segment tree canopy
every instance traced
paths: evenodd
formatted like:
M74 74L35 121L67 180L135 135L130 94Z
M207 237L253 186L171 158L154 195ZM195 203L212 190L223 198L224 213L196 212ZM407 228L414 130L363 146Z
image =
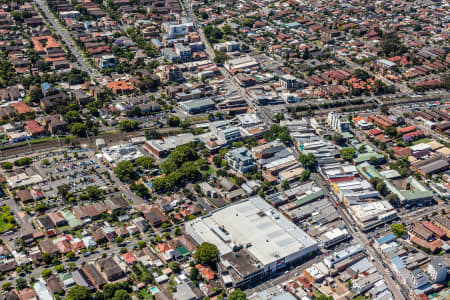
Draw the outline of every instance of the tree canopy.
M210 243L204 242L197 249L194 255L194 257L199 263L207 265L211 265L218 261L218 257L219 251L215 245Z
M343 159L349 161L351 161L353 158L355 154L355 150L352 148L344 148L340 150L340 154Z
M389 202L392 206L397 207L401 205L400 200L397 194L391 193L390 193L386 196L386 200L389 201Z
M28 157L24 157L19 159L15 161L14 160L14 164L17 166L23 166L30 165L32 163L32 159Z
M317 161L314 155L315 154L309 153L307 154L302 154L299 156L299 160L303 167L307 169L312 170L315 168Z
M114 172L119 178L120 179L125 182L129 182L133 181L136 177L136 173L134 167L132 163L128 161L122 161L118 163L114 169Z
M177 116L173 116L168 119L168 125L172 127L178 127L180 124L180 118Z
M407 226L405 226L401 224L392 224L391 227L391 231L398 237L400 237L406 235L408 231L406 227Z
M155 159L151 157L141 157L135 160L136 164L136 165L140 166L145 169L148 170L152 168L153 164L155 161Z
M385 55L389 57L400 55L408 51L407 47L406 47L402 44L400 39L397 34L393 33L392 34L384 35L382 40L381 43L381 47Z
M67 299L70 300L89 300L91 299L91 295L87 287L83 286L76 285L69 290L67 294Z
M396 137L397 135L397 130L395 126L388 126L385 130L385 134L391 137Z
M83 137L81 136L86 136L86 134L88 130L87 126L83 123L77 122L70 124L70 132L75 135L78 136Z
M231 292L228 298L230 300L245 300L247 299L246 294L239 289L236 289L232 292Z
M273 125L272 125L269 131L264 136L265 139L270 142L278 138L281 142L285 143L289 143L291 142L291 138L288 130L287 127L275 124Z
M126 119L119 122L117 126L122 130L125 131L131 131L135 130L139 128L139 123L138 121L130 120Z
M337 144L339 145L343 145L345 142L345 140L343 136L342 135L342 134L337 133L332 136L332 140Z

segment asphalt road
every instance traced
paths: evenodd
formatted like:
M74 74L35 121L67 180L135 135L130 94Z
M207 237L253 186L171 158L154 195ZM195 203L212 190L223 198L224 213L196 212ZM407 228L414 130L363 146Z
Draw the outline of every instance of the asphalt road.
M364 247L374 260L372 260L378 271L383 277L392 293L393 293L395 299L408 299L409 292L403 288L403 286L399 285L398 280L394 281L392 276L393 275L386 264L370 243L365 234L361 233L353 224L352 219L348 214L346 210L341 207L337 201L333 193L329 190L329 186L323 183L323 178L317 174L313 174L317 182L325 192L334 204L338 212L342 217L342 219L345 223L349 232L353 237L356 242Z
M44 13L45 16L62 39L65 43L67 47L75 57L79 65L82 70L87 72L92 79L98 76L98 72L94 71L85 61L81 54L78 50L73 43L70 35L66 29L60 25L43 0L34 0L35 2Z
M262 108L255 104L247 93L246 89L242 88L236 81L234 77L223 67L219 67L220 71L224 76L234 87L239 93L243 99L245 99L249 107L256 111L266 124L273 124L272 120ZM205 46L205 49L210 59L213 60L215 56L214 50L207 39L202 29L198 24L196 16L192 13L191 2L188 0L183 0L181 2L186 13L191 18L195 25L200 36L201 40Z

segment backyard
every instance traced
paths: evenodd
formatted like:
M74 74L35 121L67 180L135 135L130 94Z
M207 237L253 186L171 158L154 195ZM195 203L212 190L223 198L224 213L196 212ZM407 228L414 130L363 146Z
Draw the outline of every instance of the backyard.
M2 232L12 230L17 226L15 218L12 215L8 206L2 206L0 212L0 232Z

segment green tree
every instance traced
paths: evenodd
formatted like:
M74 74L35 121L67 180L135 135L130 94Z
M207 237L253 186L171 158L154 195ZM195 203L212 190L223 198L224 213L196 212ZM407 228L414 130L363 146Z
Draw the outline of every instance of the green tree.
M155 159L151 157L148 157L144 156L139 158L135 161L137 165L142 167L147 170L150 170L152 168L155 161Z
M300 181L303 182L307 181L310 177L310 170L306 169L301 173L300 177Z
M120 121L117 126L118 126L118 128L124 131L131 131L135 130L139 128L139 122L132 120L125 119L125 120Z
M397 135L397 130L395 126L388 126L385 130L385 134L391 137L396 137Z
M163 191L169 188L168 183L165 177L157 177L159 178L155 178L152 182L152 189L155 191Z
M190 124L189 120L186 119L186 120L181 121L179 125L181 127L184 129L188 129L190 125Z
M14 160L14 164L17 166L23 166L30 165L32 163L32 159L28 157L24 157L19 159L15 161Z
M399 195L397 195L393 193L389 193L386 197L386 200L390 202L389 203L393 206L396 207L400 206L400 200L398 196Z
M362 145L358 148L358 152L361 153L365 153L367 148L366 145Z
M222 27L222 31L226 34L228 35L233 33L233 30L231 26L227 24L226 24Z
M145 198L149 196L150 194L148 188L142 183L137 184L133 183L132 183L130 187L130 189L134 191L138 196Z
M126 290L120 289L115 291L114 296L112 299L113 300L130 300L131 298L129 294Z
M235 289L234 291L230 293L228 299L231 300L245 300L247 299L246 294L239 289Z
M193 267L192 267L189 275L189 279L194 282L197 282L201 280L202 278L201 274L200 273L197 268Z
M222 157L218 155L215 155L213 158L213 162L216 167L219 168L221 167Z
M75 135L81 137L85 137L87 133L88 129L86 125L82 123L77 122L70 125L70 132Z
M309 48L305 48L305 51L304 49L302 57L304 60L308 60L310 57L310 55Z
M119 244L123 243L124 239L123 237L119 236L115 238L115 242L118 244Z
M57 194L65 200L71 188L70 185L66 184L64 184L57 187Z
M289 189L290 185L288 180L284 180L281 184L281 188L284 190L285 190Z
M2 284L2 288L5 290L7 290L7 291L11 289L12 283L10 282L6 282Z
M45 264L49 265L55 263L57 260L57 258L55 254L43 253L42 259Z
M219 251L215 245L210 243L204 242L197 249L194 255L194 257L199 263L207 265L211 265L217 262L218 258Z
M309 153L307 154L302 154L299 156L299 160L303 167L311 171L312 170L314 170L317 163L317 161L314 155L315 154Z
M408 231L406 227L407 226L405 226L401 224L392 224L391 226L391 230L397 237L401 237L406 235Z
M188 145L184 145L178 147L170 153L169 157L168 158L165 162L161 164L161 169L162 169L164 173L168 174L175 171L184 163L189 161L193 161L197 160L198 156L198 155L194 149Z
M400 39L396 33L390 33L392 34L387 34L383 36L381 43L381 48L383 51L385 55L390 57L393 56L400 55L408 51L407 47L406 47L402 44Z
M60 264L54 267L54 268L57 273L61 273L65 271L63 270L65 270L64 265Z
M1 166L3 169L8 169L6 170L12 169L13 165L12 163L8 162L3 162L2 161Z
M47 279L52 275L52 273L51 269L44 269L41 274L42 278Z
M275 124L273 125L272 125L268 133L265 134L264 137L267 141L272 141L276 139L278 139L282 142L286 144L292 143L291 142L291 138L288 130L287 127Z
M172 271L176 273L177 272L180 270L180 266L177 262L173 261L171 262L169 262L168 266Z
M355 154L355 150L352 148L344 148L340 150L340 154L343 159L349 161L351 161L353 158Z
M141 249L145 248L147 244L145 241L138 241L137 244L138 248Z
M73 262L69 262L68 264L67 262L67 267L68 271L73 272L76 268L76 264Z
M357 69L354 74L356 78L357 78L363 81L367 81L370 77L370 75L365 71L361 69Z
M67 299L70 300L89 300L91 299L91 295L90 292L87 287L83 286L76 285L69 290L67 294Z
M133 164L130 162L125 160L120 162L119 162L114 169L114 172L122 181L129 182L135 179L136 179L136 173Z
M66 258L71 259L75 258L75 253L72 251L70 251L65 254Z
M335 143L339 145L343 145L345 142L345 140L342 134L334 134L332 137L332 139Z
M319 296L314 299L317 300L333 300L335 299L331 296L328 296L321 294Z
M376 189L382 196L386 196L388 192L386 184L382 181L380 182L376 185Z
M213 60L215 63L221 65L225 63L228 58L228 57L225 52L221 51L215 51L215 56Z
M16 279L16 286L18 290L20 290L24 289L28 286L27 283L26 279L25 279L21 277L20 277Z
M39 102L43 95L42 94L41 88L34 86L31 90L29 96L30 94L30 101L34 103L35 103Z
M77 122L81 122L82 120L80 115L78 111L68 111L64 116L64 120L69 124L75 123Z
M172 127L178 127L180 124L180 118L177 116L173 116L168 119L168 125Z

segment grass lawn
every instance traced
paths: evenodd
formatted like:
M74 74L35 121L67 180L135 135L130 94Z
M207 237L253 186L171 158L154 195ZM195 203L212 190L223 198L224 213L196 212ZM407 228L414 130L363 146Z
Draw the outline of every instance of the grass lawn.
M3 210L5 206L2 206L0 210L0 232L4 232L8 230L13 230L18 225L13 224L9 225L11 224L7 221L6 222L2 219L6 216L8 216L8 219L11 215L7 212L6 212ZM10 226L13 225L12 227Z
M2 232L6 230L6 224L7 223L3 222L3 213L0 213L0 232Z
M204 122L208 122L208 116L198 116L196 117L192 117L187 119L191 122L194 123L200 122L198 123Z
M417 140L411 143L414 145L416 145L422 143L427 143L432 141L431 139L427 138L424 138Z
M71 227L69 225L65 225L60 227L59 226L59 230L65 232L63 231L67 231L71 230Z

